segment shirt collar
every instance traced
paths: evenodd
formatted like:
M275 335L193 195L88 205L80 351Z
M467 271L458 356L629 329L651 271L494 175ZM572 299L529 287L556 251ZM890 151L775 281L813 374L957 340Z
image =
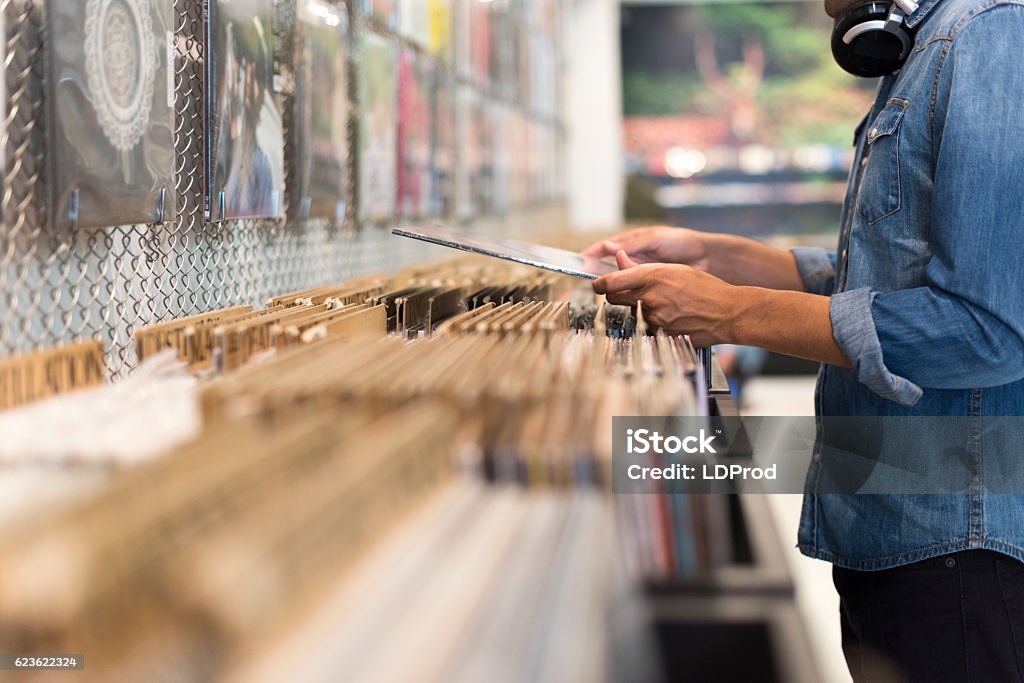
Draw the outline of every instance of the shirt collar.
M907 19L905 23L907 27L912 29L922 22L931 11L941 0L923 0L918 7Z

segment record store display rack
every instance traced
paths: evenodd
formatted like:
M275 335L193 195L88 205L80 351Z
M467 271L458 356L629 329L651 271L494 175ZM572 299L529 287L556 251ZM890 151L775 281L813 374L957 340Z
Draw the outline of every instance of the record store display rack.
M266 299L278 293L396 268L424 259L424 249L391 239L386 230L399 220L436 220L497 234L517 233L526 225L562 225L565 131L560 85L565 72L564 1L373 0L1 0L5 72L0 91L3 181L0 239L0 356L78 340L101 339L112 377L125 377L136 365L132 335L140 326L208 310Z
M815 681L816 674L793 602L793 587L761 493L751 490L727 496L670 491L611 496L611 417L618 415L692 415L708 422L736 410L687 338L648 330L641 311L607 305L576 279L471 255L275 296L259 307L235 306L147 326L135 334L140 368L126 380L103 386L100 351L88 343L0 362L6 401L39 387L52 394L0 414L0 488L0 644L16 652L80 652L87 664L80 680L316 681L569 680Z
M579 280L478 257L452 257L387 232L397 222L443 221L483 234L518 234L543 227L543 241L577 249L586 241L564 231L563 33L572 2L451 0L329 2L325 0L0 0L5 59L0 257L0 653L68 654L77 681L787 681L817 681L763 495L611 494L611 416L692 414L706 420L736 412L711 355L683 338L646 329L642 312L608 305ZM53 681L56 671L24 672L14 680Z

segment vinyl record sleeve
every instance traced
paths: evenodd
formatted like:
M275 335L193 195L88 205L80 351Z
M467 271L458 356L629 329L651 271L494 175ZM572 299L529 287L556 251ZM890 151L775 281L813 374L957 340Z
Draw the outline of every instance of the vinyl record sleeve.
M494 211L494 112L497 105L496 101L482 96L478 101L476 114L478 123L478 132L480 143L479 174L475 200L480 211L486 213Z
M436 69L432 102L431 170L432 176L431 188L432 192L431 213L437 216L447 217L452 215L454 206L455 182L455 149L456 145L455 124L455 94L454 79L443 69Z
M366 15L371 16L380 21L389 28L395 28L396 22L396 0L359 0L361 11Z
M430 39L428 0L398 0L398 29L399 33L420 47L426 48Z
M461 83L456 86L455 107L458 154L459 161L455 179L455 210L457 218L469 218L479 211L478 201L482 160L482 146L479 123L479 95L469 86Z
M428 16L428 38L427 49L434 56L450 64L453 58L453 0L426 0Z
M399 61L398 170L398 191L397 214L408 219L429 216L431 208L431 186L432 178L430 166L431 119L432 109L431 103L433 72L432 66L427 59L418 57L412 50L406 48L401 51Z
M50 181L49 221L55 230L155 223L175 217L174 152L174 42L172 2L168 0L80 0L73 2L49 0L46 50L49 123L48 146Z
M470 33L469 31L471 70L473 80L478 87L486 87L490 85L490 68L491 46L490 16L491 8L490 3L469 0L468 5L468 10L470 14Z
M369 221L394 216L397 196L397 51L394 42L374 34L362 33L360 42L359 117L359 216Z
M207 132L206 139L206 218L215 221L249 218L277 218L281 216L284 185L284 139L282 115L274 87L277 68L273 30L274 0L207 0L206 75Z
M473 74L472 43L472 23L473 0L454 0L456 4L453 14L454 35L458 37L452 43L453 60L456 73L461 79L470 79Z
M294 112L291 131L295 185L291 190L289 212L294 219L324 218L344 220L346 212L345 203L348 167L347 132L348 103L347 40L347 17L343 9L328 4L322 0L298 0L298 35L295 44L295 75Z
M580 254L568 250L510 239L471 235L430 225L391 229L392 233L399 236L412 238L438 245L519 263L585 279L596 279L617 269L615 265L603 259L585 258Z

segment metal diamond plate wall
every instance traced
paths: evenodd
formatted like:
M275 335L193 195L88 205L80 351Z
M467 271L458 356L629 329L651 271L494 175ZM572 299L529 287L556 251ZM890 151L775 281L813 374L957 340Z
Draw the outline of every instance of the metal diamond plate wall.
M245 303L260 305L270 296L379 271L393 271L411 263L444 255L443 250L392 237L385 225L365 226L314 221L295 225L265 221L205 222L203 218L203 0L175 0L176 40L176 186L179 214L177 221L158 226L132 226L51 234L45 217L45 104L43 96L43 42L46 23L44 0L0 0L4 20L5 74L9 103L4 128L5 167L0 232L0 357L65 342L93 338L103 341L112 380L127 374L137 363L131 337L137 327L208 310ZM519 219L497 218L474 222L474 229L510 233L534 223Z

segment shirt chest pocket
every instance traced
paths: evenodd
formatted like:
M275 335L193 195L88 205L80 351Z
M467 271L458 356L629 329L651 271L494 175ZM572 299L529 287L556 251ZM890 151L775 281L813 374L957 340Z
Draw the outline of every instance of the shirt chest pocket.
M866 141L866 166L863 173L858 200L858 211L870 225L899 211L901 204L901 186L899 150L901 125L908 104L907 100L891 98L871 123L868 129Z

